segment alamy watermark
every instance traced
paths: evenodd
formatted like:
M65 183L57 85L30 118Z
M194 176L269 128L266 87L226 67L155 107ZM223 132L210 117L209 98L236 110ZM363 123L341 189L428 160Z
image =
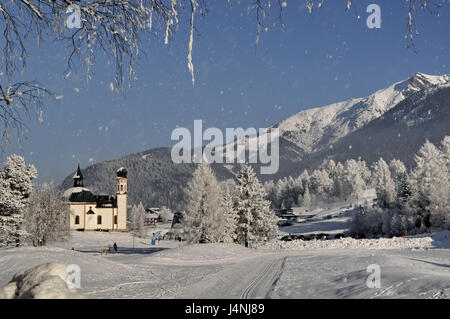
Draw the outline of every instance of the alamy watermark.
M380 288L381 286L381 269L379 265L375 264L372 264L367 267L367 272L371 274L367 277L366 283L367 287L371 289L374 288Z
M377 29L381 28L381 7L377 4L369 4L365 12L370 13L366 21L366 24L369 29L377 28Z
M66 281L68 288L73 289L77 289L81 288L81 267L76 264L69 264L66 270L67 274L67 277Z
M260 169L260 174L275 174L279 168L279 128L261 128L257 130L254 128L226 128L225 137L225 141L223 131L214 127L208 128L203 132L202 120L194 120L194 134L192 135L189 129L180 127L173 130L170 138L179 142L172 147L171 156L173 163L201 163L205 162L210 163L244 163L261 164ZM207 145L203 147L203 141L211 141Z

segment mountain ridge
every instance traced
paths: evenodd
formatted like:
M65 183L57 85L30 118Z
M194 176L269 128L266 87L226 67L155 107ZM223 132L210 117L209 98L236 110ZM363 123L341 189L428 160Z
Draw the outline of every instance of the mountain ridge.
M410 168L413 164L413 155L427 138L433 142L438 142L446 135L450 134L450 75L429 75L419 72L410 78L394 83L386 88L378 90L366 97L349 99L344 101L301 111L271 126L280 128L280 170L274 175L258 175L262 181L298 175L305 169L315 169L328 160L344 161L350 158L360 158L366 160L369 164L381 157L389 160L395 157L405 162ZM177 210L182 207L184 189L196 168L196 164L173 164L170 155L171 147L153 149L125 156L118 159L106 161L89 166L83 170L86 180L86 185L96 192L113 193L115 189L113 176L118 167L127 167L129 174L130 204L141 201L147 206L160 206L165 205ZM222 164L212 163L212 167L219 180L234 179L240 164ZM62 183L62 188L70 188L72 181L72 172ZM260 165L255 163L255 169L258 174Z
M307 153L318 151L332 144L349 133L359 129L373 120L381 116L413 93L429 89L450 86L450 75L446 74L438 76L429 75L419 72L407 79L395 83L383 89L378 90L366 97L360 98L353 98L343 101L301 111L277 123L272 127L279 127L281 135L297 145Z

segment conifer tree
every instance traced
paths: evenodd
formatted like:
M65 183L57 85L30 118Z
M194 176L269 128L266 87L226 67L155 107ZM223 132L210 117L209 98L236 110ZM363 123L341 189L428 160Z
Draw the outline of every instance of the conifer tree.
M276 235L277 227L274 213L270 209L270 203L265 198L266 194L263 186L259 181L251 166L244 164L237 176L239 194L236 208L238 216L237 235L237 241L242 242L259 241L272 238Z
M237 237L237 226L238 216L236 211L234 202L232 194L224 193L223 198L223 209L224 221L223 240L224 242L231 243L235 241Z
M32 165L26 165L23 157L16 155L12 155L6 159L4 166L4 170L0 172L0 246L15 245L21 245L27 239L28 234L23 225L24 215L24 208L28 205L33 186L32 181L37 177L37 169Z
M372 184L375 188L377 194L377 198L379 202L381 207L387 207L391 205L395 202L396 196L396 191L394 181L393 181L389 167L385 161L381 158L372 165Z
M205 241L212 242L218 242L224 240L225 224L225 217L223 213L223 199L219 184L209 165L203 162L195 171L192 179L188 184L186 191L186 202L187 200L185 215L183 221L183 229L188 241L192 243L196 243Z

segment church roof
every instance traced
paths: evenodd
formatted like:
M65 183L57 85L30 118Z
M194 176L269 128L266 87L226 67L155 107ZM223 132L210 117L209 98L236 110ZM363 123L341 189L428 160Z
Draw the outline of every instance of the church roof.
M84 187L73 187L66 190L63 195L63 199L70 202L92 202L92 203L96 202L95 197L90 190Z

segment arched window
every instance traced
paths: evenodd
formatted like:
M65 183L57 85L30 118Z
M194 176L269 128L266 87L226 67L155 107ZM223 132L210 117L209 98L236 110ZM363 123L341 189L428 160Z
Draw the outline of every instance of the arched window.
M78 225L80 224L80 218L77 214L77 216L75 216L75 224Z
M117 215L115 215L114 218L114 224L117 225Z
M101 225L102 223L102 217L100 214L97 219L99 219L97 221L98 225Z

